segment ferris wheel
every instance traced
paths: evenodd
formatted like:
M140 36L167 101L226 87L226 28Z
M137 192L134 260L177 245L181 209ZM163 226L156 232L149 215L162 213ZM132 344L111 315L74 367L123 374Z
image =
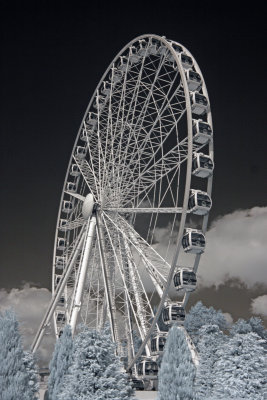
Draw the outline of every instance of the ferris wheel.
M117 345L118 354L127 360L127 365L141 378L149 375L152 379L157 373L156 357L163 350L167 332L161 330L162 321L168 327L174 322L182 323L185 316L184 310L190 294L196 288L196 275L201 255L205 249L205 236L210 208L213 167L213 132L210 105L205 82L197 63L189 51L181 44L156 35L148 34L136 38L123 48L114 59L102 77L89 103L76 138L68 166L60 203L55 239L53 266L52 299L31 348L35 351L50 320L54 318L55 334L59 337L65 324L70 324L74 334L77 323L81 322L95 329L101 329L107 320L110 324L112 336ZM160 232L165 233L159 242ZM135 346L138 337L139 348Z

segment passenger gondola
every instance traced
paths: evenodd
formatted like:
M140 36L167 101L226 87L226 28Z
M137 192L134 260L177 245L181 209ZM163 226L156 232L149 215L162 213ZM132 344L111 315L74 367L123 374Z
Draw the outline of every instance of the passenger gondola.
M142 39L140 40L139 41L138 54L141 58L142 57L147 55L147 44L146 40Z
M208 101L206 97L198 92L193 92L191 95L191 108L193 113L198 115L202 115L206 113L208 110Z
M68 192L75 193L77 191L77 187L75 183L73 182L67 182L66 191Z
M111 86L110 82L106 81L104 81L103 84L103 86L101 90L101 93L106 96L109 96L111 92Z
M97 110L102 111L105 106L107 99L107 97L102 95L98 95L100 96L97 96L93 104L93 107Z
M196 215L206 215L210 210L212 205L212 201L210 197L206 192L198 190L191 189L190 191L188 204L188 208L190 212Z
M112 69L111 67L111 72L109 77L110 81L114 84L116 84L121 81L121 80L123 76L123 72L119 70L117 69L119 68L114 67Z
M91 129L95 129L97 124L98 118L97 114L94 112L89 112L86 117L85 120L85 122L86 126L90 128Z
M66 247L66 239L62 238L58 238L57 245L57 249L60 250L64 250Z
M128 67L127 58L126 56L120 56L120 61L117 67L119 71L125 72L126 71Z
M131 377L130 380L130 382L132 386L135 390L142 391L144 390L144 384L143 380L135 378L136 377Z
M70 175L76 177L80 176L81 173L80 172L79 168L77 164L72 164L71 168Z
M192 58L184 53L181 53L179 54L181 62L184 68L187 69L192 68L193 64L193 62Z
M77 145L75 156L79 159L84 159L86 155L87 150L86 147L78 146Z
M197 177L206 178L212 175L213 173L214 165L212 160L211 157L202 153L195 153L193 157L192 166L192 174Z
M174 276L174 285L177 291L179 291L183 290L187 292L191 292L195 290L196 288L197 281L195 272L191 270L188 268L179 268L179 269Z
M58 269L62 269L63 271L65 264L65 257L60 256L56 256L55 261L55 267Z
M129 50L129 60L131 64L135 64L139 62L140 58L140 57L137 52L137 50L135 46L131 46Z
M204 235L201 231L194 229L187 228L182 240L182 245L186 253L199 254L203 253L205 249L205 237Z
M157 362L152 359L148 358L141 361L137 364L137 373L138 377L153 379L157 379L158 371L158 366Z
M55 275L55 287L58 285L61 279L61 275Z
M66 231L66 228L68 221L67 219L60 219L59 222L59 230L62 231Z
M64 199L63 204L62 211L68 214L69 213L73 210L73 203L70 201L65 201Z
M198 90L201 86L202 84L202 80L200 75L196 72L190 69L186 71L186 76L187 80L188 88L190 91L194 91Z
M185 317L185 311L183 307L179 304L175 303L169 303L163 308L162 319L165 324L169 325L173 323L183 324Z
M65 322L66 319L65 312L58 312L56 315L56 321L57 323L64 322Z
M167 338L166 333L158 333L156 336L151 339L151 353L154 354L159 354L163 352L164 348Z
M155 41L151 40L148 45L147 50L147 54L150 55L156 55L158 53L158 49L157 45Z
M209 142L211 140L213 132L212 131L211 126L207 123L200 119L198 120L193 120L193 139L194 143L199 144L205 144Z
M64 306L65 302L65 297L63 296L61 296L58 301L58 306Z

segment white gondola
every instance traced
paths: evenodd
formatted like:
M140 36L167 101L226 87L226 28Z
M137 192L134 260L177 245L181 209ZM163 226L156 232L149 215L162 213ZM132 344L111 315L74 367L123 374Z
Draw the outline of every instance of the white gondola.
M77 187L75 183L73 182L67 182L66 189L66 191L73 193L75 193L77 191Z
M75 156L80 159L84 159L86 155L87 149L86 147L78 146L77 145L76 152Z
M137 50L135 46L131 46L129 50L129 60L131 64L135 64L139 62L140 58L141 57L137 54Z
M98 110L101 111L103 110L106 104L107 100L107 96L106 96L101 95L97 96L93 104L93 107Z
M211 158L211 157L208 156L202 153L195 153L193 158L192 167L192 174L197 177L206 178L212 175L213 174L214 164Z
M183 290L187 292L191 292L195 290L196 288L197 281L195 272L188 268L180 268L174 276L174 285L177 291L179 291Z
M61 231L65 231L68 229L66 229L68 221L67 219L60 219L59 222L59 230Z
M93 112L89 112L86 117L85 119L85 123L89 128L94 129L96 128L98 120L97 114Z
M184 69L188 69L192 68L193 64L193 62L192 58L184 53L180 53L179 56L182 64L184 68Z
M136 377L131 377L130 379L130 383L132 387L136 390L140 390L138 391L144 390L144 384L143 380L135 378Z
M172 46L175 51L175 52L179 54L183 52L183 50L182 46L179 45L175 43L172 43Z
M139 40L139 42L138 55L142 57L147 55L147 42L143 39Z
M166 59L167 58L168 59L170 55L171 54L166 46L163 45L159 47L158 52L161 56L167 55Z
M70 201L63 201L63 204L62 211L68 214L68 213L72 212L73 208L73 203Z
M56 321L57 323L61 323L65 322L66 318L65 312L61 311L59 312L57 312L56 317Z
M80 139L85 142L87 141L88 137L87 138L87 133L86 129L82 129L80 136Z
M60 256L56 256L55 259L55 267L60 270L63 270L65 266L65 257Z
M179 304L175 303L169 303L163 308L162 317L163 322L168 325L174 323L183 324L185 317L185 311L183 307Z
M65 304L65 297L63 296L61 296L58 301L58 305L60 306L64 306Z
M191 189L190 192L189 197L188 208L190 212L196 215L206 215L210 210L212 205L212 201L210 197L206 192L198 190Z
M109 77L110 80L115 84L121 81L121 80L123 76L123 75L122 71L118 70L118 68L114 67L112 68L111 69L111 73Z
M209 142L212 137L213 133L210 125L200 119L198 120L193 120L193 139L194 143L201 144L205 144Z
M149 358L148 358L141 361L137 364L137 373L138 377L153 379L157 379L158 371L158 364L153 360Z
M60 250L64 250L66 247L66 239L62 238L58 238L57 243L57 249Z
M206 97L198 92L195 92L191 94L191 108L193 113L198 115L202 115L206 113L208 110L208 101Z
M127 70L128 66L127 61L127 57L125 56L120 56L119 59L120 57L120 61L117 67L119 71L125 72Z
M109 96L111 92L111 86L110 82L106 81L104 81L103 84L103 86L101 90L101 93L106 96Z
M200 75L196 72L190 69L186 71L186 76L187 80L188 88L190 91L194 91L198 90L201 86L202 84L202 80Z
M188 228L187 228L182 240L182 244L183 248L186 253L199 254L203 253L205 249L205 245L206 243L204 234L199 230Z
M166 58L168 62L174 63L175 61L175 59L172 53L164 46L161 46L159 50L160 54L166 54ZM172 43L172 46L175 51L178 55L183 51L183 48L180 46L174 43ZM165 48L166 50L163 49Z
M163 352L164 348L167 338L167 334L165 333L160 333L151 339L151 354L155 355L160 354Z
M71 168L70 175L76 177L80 176L81 173L77 164L72 164Z
M58 285L61 279L61 275L55 275L55 287Z
M147 54L150 55L157 55L158 53L158 48L156 44L152 39L147 48Z

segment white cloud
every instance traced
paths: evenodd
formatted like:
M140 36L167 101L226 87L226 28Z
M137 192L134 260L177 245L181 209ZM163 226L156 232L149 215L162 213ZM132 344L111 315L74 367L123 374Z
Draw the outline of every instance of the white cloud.
M12 308L16 313L19 323L25 349L29 349L41 321L51 298L51 293L45 288L40 288L30 287L29 285L25 285L22 289L13 289L9 292L4 289L0 289L0 311L3 312L4 310ZM54 346L55 338L51 328L49 328L44 337L37 354L39 360L41 365L47 365L50 359Z
M253 314L260 315L264 317L267 317L267 295L263 295L251 300L251 309Z
M255 207L250 210L241 210L224 216L215 221L209 230L206 234L207 245L204 253L201 257L198 273L198 277L199 285L208 287L213 285L217 286L232 278L237 278L244 283L250 288L257 284L266 282L266 243L267 221L267 207ZM154 247L164 258L167 246L166 242L168 237L168 227L164 228L159 228L157 235L157 239L162 239ZM178 260L178 265L192 266L194 256L186 254L182 250ZM175 247L172 239L166 261L171 262Z
M262 208L256 207L250 210L244 211L238 211L227 215L214 222L211 228L206 234L207 244L206 250L201 259L199 270L202 284L205 286L209 286L213 284L218 285L224 283L227 278L237 278L249 287L251 287L258 283L262 283L266 282L266 243L267 221L267 207Z

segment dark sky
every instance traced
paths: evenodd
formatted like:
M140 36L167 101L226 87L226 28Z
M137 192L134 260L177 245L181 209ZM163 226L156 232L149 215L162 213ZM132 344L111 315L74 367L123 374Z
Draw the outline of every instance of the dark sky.
M264 87L266 74L264 31L264 12L254 1L250 8L245 8L244 3L232 2L235 6L222 3L201 1L197 2L165 1L160 4L145 2L111 2L107 5L100 1L90 2L42 1L24 2L1 1L1 146L0 247L1 288L18 287L23 281L32 282L41 286L50 287L51 269L54 235L59 202L66 169L78 128L90 98L102 74L114 56L129 41L142 33L155 33L182 43L193 53L202 70L210 96L214 125L216 170L214 180L212 219L235 210L266 205L267 194L266 175L266 91Z

